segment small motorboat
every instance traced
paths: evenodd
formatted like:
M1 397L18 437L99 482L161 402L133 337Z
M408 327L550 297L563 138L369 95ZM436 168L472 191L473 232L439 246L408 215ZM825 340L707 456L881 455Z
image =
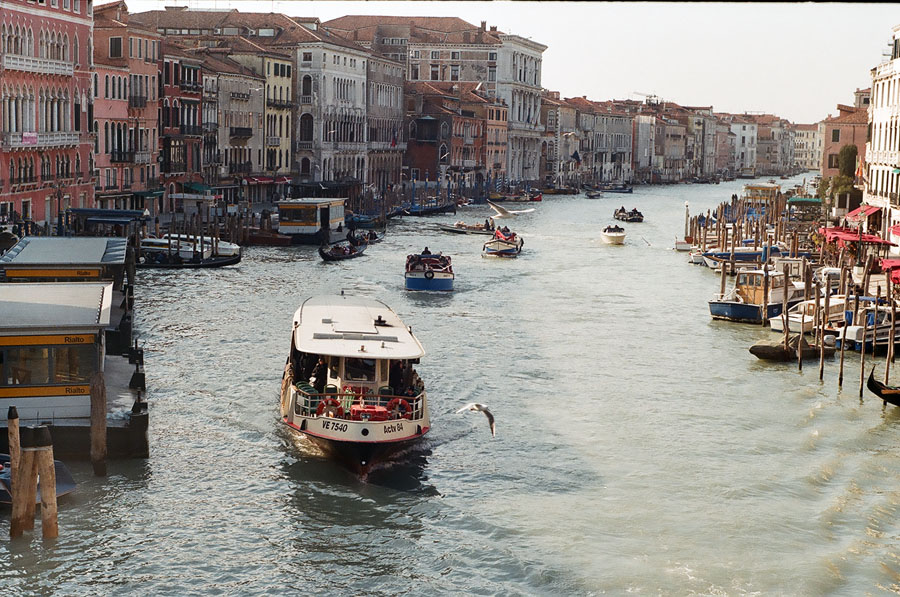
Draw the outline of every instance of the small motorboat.
M5 504L12 504L12 487L10 475L11 471L10 466L10 456L7 454L0 454L0 503ZM56 491L57 497L73 492L76 487L76 483L66 465L60 461L54 460L56 487ZM38 487L36 495L36 503L41 503L41 498L40 487Z
M420 254L412 254L407 256L405 275L405 285L407 290L425 290L448 291L453 290L454 276L450 257L441 254L424 253Z
M895 406L900 407L900 387L889 386L874 379L874 374L875 366L873 366L867 381L867 387L870 391L883 400Z
M523 239L515 233L505 227L494 231L494 237L483 244L483 256L510 257L515 257L519 255L524 244Z
M590 199L594 199L602 197L603 193L602 191L596 190L590 190L585 192L586 197Z
M738 322L757 323L762 322L764 313L769 320L781 315L783 306L786 301L788 310L803 300L804 285L785 278L784 273L762 270L741 270L737 274L734 286L723 294L717 294L714 299L708 302L711 318ZM764 296L765 279L768 275L768 296Z
M358 257L362 255L367 247L367 244L355 245L348 243L338 243L333 245L323 245L319 247L318 251L322 259L326 261L338 261Z
M620 207L613 214L614 218L621 221L630 222L643 222L643 214L635 208L627 212L624 207Z
M446 232L461 234L493 235L494 231L493 229L482 224L467 224L461 221L457 221L454 225L448 225L442 224L438 225L439 229Z
M820 358L820 346L810 345L801 334L795 334L789 338L788 347L785 348L783 340L777 341L765 341L757 343L750 347L749 352L761 360L779 361L784 362L797 360L797 349L799 344L803 359ZM835 350L835 344L826 342L825 346L821 349L826 357L834 356ZM833 337L827 335L826 340Z
M239 255L241 252L241 248L238 244L216 239L207 236L202 238L205 245L209 245L212 255L222 257ZM184 234L165 234L160 238L168 240L170 237L175 241L188 246L197 238Z
M609 225L602 230L601 237L604 243L614 245L623 245L625 240L625 232L623 228L617 225Z
M239 246L237 254L230 255L215 255L211 244L207 241L183 241L177 238L145 238L140 240L140 250L136 265L139 268L168 269L183 269L214 268L236 264L241 261L242 256Z

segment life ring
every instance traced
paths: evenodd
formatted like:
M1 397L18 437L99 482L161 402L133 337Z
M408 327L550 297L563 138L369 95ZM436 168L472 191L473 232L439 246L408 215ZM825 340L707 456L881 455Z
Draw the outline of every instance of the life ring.
M340 402L334 398L329 397L320 401L316 411L317 416L322 416L326 409L330 409L327 416L341 418L344 414L343 408Z
M409 419L411 418L411 408L409 402L402 398L394 398L386 404L386 408L392 417L396 414L399 417Z
M429 269L427 269L424 274L424 277L429 280L433 279L435 274L433 270Z

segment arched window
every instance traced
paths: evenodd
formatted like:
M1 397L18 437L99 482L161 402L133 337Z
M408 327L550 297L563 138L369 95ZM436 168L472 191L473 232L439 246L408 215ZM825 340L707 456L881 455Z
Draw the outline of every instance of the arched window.
M110 148L109 137L110 139L109 130L109 123L107 120L104 124L104 153L110 153Z
M439 163L444 164L448 162L449 154L446 144L441 144L439 152Z
M443 122L441 125L441 138L445 139L450 137L450 128L447 122Z
M417 137L417 128L416 121L411 121L409 125L409 139L416 139Z
M300 141L313 141L314 121L312 115L308 113L304 113L300 119Z
M301 95L308 96L312 95L312 79L310 75L305 75L302 80L301 87Z
M109 86L109 74L105 75L105 89L104 98L108 99L110 97L109 94L110 91Z

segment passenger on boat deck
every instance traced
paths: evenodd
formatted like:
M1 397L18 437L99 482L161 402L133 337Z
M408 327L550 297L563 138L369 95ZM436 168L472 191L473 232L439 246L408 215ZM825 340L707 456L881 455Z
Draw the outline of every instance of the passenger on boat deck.
M403 372L404 367L403 362L399 360L394 360L391 365L389 376L389 383L395 395L401 394L401 388L404 370Z
M491 228L491 226L488 219L486 219L484 223L484 229L486 230L490 230Z
M342 232L343 228L342 227L342 223L339 223L336 229L336 232Z
M431 252L427 246L423 249L423 250L421 254L424 255L430 255L431 253Z
M509 227L505 226L501 229L501 232L505 235L509 235L510 233Z
M324 393L327 377L327 368L324 357L320 356L316 365L312 372L313 382L313 386L319 394Z

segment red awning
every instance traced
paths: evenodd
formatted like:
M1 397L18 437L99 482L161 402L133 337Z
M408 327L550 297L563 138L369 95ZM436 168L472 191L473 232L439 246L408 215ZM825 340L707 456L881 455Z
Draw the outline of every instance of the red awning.
M880 265L882 270L892 270L900 268L900 259L890 259L884 258L880 260Z
M897 236L900 236L900 224L893 226L889 229L891 233Z
M279 176L273 181L277 184L281 184L290 182L290 177L286 176Z
M862 234L857 230L850 228L832 227L834 228L820 228L819 233L824 235L826 242L837 242L838 246L843 247L845 242L860 242L868 244L879 244L896 246L896 244L871 234Z
M263 184L272 183L273 180L272 177L260 176L250 176L245 178L248 184Z
M858 220L868 218L872 214L880 210L882 208L878 207L864 204L848 213L846 216L847 219L854 220Z

